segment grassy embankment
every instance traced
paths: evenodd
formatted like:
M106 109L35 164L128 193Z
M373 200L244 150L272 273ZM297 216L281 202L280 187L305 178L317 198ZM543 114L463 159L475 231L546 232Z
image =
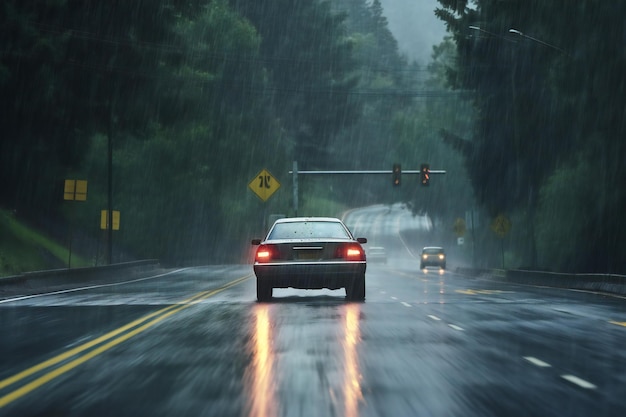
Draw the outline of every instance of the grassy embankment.
M19 221L10 210L0 209L0 277L18 275L25 272L67 268L69 259L69 251L67 242L61 242L54 240L37 230ZM327 199L318 197L309 199L302 205L300 215L305 216L338 216L346 210L344 206ZM90 262L73 251L71 258L71 268L93 266L93 262Z
M17 275L24 272L53 269L67 268L69 257L69 249L62 244L53 240L34 229L18 221L10 211L0 209L0 276L6 276ZM90 266L86 260L73 253L71 260L71 268L78 267Z

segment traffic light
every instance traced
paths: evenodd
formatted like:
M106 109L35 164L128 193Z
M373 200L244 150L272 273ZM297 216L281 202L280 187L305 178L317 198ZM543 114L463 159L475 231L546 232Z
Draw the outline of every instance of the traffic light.
M392 175L393 186L399 186L401 182L401 165L397 163L393 164Z
M429 185L430 177L430 171L429 164L421 164L420 173L420 177L421 185L423 186L427 186Z

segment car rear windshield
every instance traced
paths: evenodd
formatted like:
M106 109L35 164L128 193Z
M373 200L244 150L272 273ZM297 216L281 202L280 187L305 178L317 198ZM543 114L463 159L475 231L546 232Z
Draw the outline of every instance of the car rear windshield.
M268 236L268 240L291 239L326 238L339 239L350 239L351 237L341 223L335 222L327 222L313 221L311 222L289 222L276 224Z

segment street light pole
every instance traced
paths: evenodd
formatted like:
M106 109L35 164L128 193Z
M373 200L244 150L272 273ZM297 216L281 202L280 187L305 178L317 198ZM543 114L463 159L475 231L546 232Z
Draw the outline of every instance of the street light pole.
M469 28L469 29L484 33L490 36L491 37L493 37L504 40L508 42L516 43L516 41L508 37L503 36L496 33L491 32L480 27L473 25L471 25L467 27Z
M538 43L544 46L548 47L566 55L568 55L568 53L564 50L554 45L553 45L541 40L525 34L522 32L516 29L511 28L510 30L509 28L509 33L515 34Z
M108 266L112 264L112 235L113 228L112 223L112 210L113 188L112 184L113 180L112 152L113 154L112 138L113 132L112 123L110 120L108 133L107 172L107 231L106 229L107 237L106 258Z

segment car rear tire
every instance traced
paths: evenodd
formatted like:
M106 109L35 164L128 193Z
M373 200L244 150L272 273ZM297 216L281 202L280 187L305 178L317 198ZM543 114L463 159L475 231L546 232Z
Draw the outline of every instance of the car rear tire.
M353 279L351 283L346 286L346 295L348 300L355 301L363 301L365 298L365 277L364 275Z
M262 283L257 279L257 300L261 302L271 300L273 291L273 288L269 285Z

